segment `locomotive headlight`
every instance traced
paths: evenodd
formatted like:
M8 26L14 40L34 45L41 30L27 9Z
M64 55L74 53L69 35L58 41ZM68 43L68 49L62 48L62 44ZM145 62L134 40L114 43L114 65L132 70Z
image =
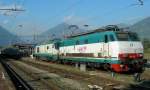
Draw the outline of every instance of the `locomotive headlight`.
M143 57L143 54L139 54L139 57Z
M137 54L137 58L143 58L143 54Z

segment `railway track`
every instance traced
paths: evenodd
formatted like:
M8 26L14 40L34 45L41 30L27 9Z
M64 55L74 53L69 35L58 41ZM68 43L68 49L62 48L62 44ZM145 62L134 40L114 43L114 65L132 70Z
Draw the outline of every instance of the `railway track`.
M32 87L35 89L33 90L60 90L56 85L51 82L48 81L49 78L45 77L47 76L43 76L41 75L45 75L48 73L40 71L36 71L36 68L34 72L34 70L31 69L33 68L27 68L25 67L12 62L9 62L10 65L18 72L19 72L20 75L24 77L22 78L26 78L29 84L33 86ZM29 67L31 67L30 65Z
M37 89L40 90L89 90L87 89L80 89L79 87L87 88L82 84L80 85L79 83L70 79L64 78L54 73L50 73L45 70L39 69L38 68L33 66L33 65L26 64L19 61L13 61L8 63L12 66L16 66L15 67L20 69L22 71L28 74L34 78L36 78L34 79L39 81L37 82L42 82L46 85L49 86L49 89ZM73 82L75 85L72 85ZM35 90L37 90L36 88Z
M73 66L71 69L71 66L66 65L54 64L53 66L52 64L41 61L40 62L36 61L35 62L33 61L34 62L30 61L24 61L22 62L32 66L45 70L51 73L55 73L58 74L63 77L72 79L81 81L86 82L87 82L92 85L97 85L104 88L102 89L105 90L110 90L110 87L112 90L113 86L120 86L122 83L119 81L118 81L104 77L93 75L88 75L90 74L86 72L82 72L78 70L76 70ZM58 65L59 65L61 66L59 67Z
M38 64L38 61L32 62L33 61L28 61L24 60L26 61L22 61L28 64L32 65L36 67L41 68L45 70L49 70L47 71L52 72L58 73L63 76L70 78L79 79L81 79L85 81L90 81L90 82L95 84L96 81L98 84L98 81L93 79L95 78L93 77L97 76L101 76L99 77L97 77L97 79L104 76L104 77L108 75L109 78L105 78L106 80L106 82L104 81L104 83L106 86L107 87L106 83L108 84L107 81L108 80L110 82L114 82L114 87L117 86L118 88L119 84L117 83L124 84L122 85L126 84L127 85L126 90L134 90L132 89L140 90L142 87L142 90L150 90L150 86L149 88L150 82L147 82L148 85L144 85L141 83L146 81L143 81L139 83L135 83L133 80L133 75L124 74L120 74L116 75L117 76L113 79L111 79L111 74L110 72L102 71L97 71L97 69L95 74L95 70L93 74L93 72L91 73L95 76L91 76L90 77L86 75L79 74L74 72L70 72L70 74L67 69L65 70L62 69L62 68L58 68L58 65L57 68L49 66L48 63L44 65L45 62L41 61ZM103 79L101 79L101 83L103 83ZM64 73L65 73L68 72L68 74L64 75ZM100 74L103 73L105 74ZM61 65L59 66L61 67ZM93 82L94 80L95 82Z
M83 82L87 82L91 84L92 85L97 85L103 88L103 90L109 90L113 89L116 90L120 90L120 84L124 88L123 84L124 86L125 83L118 81L114 79L105 78L101 77L98 77L101 75L91 75L83 74L80 72L75 72L71 70L71 72L66 68L67 69L59 68L57 68L49 66L49 63L45 63L45 66L43 61L40 65L37 60L35 63L30 61L23 61L23 62L17 61L11 61L5 64L7 64L7 65L13 69L15 69L12 71L16 71L21 77L26 78L29 76L30 76L35 79L26 80L27 79L25 79L29 85L32 86L33 89L16 89L19 90L50 90L67 90L65 89L61 89L61 87L57 87L57 85L56 84L51 82L52 78L51 77L46 79L42 77L37 77L43 75L45 76L48 73L54 73L59 75L65 78L73 79L74 80L78 80ZM141 90L139 89L146 90L150 90L150 88L141 84L131 84L133 85L129 85L129 87L125 90L134 90L132 89ZM30 66L41 69L42 70L49 71L45 73L39 73L35 70L29 70L30 67L28 66ZM43 83L47 86L49 86L49 88L45 89L47 88L42 87L40 83L38 83L42 81L46 83ZM25 64L26 64L28 68L25 69L23 65L24 62ZM58 67L57 64L56 67ZM46 81L49 80L49 82ZM19 69L21 70L16 70ZM34 72L29 72L32 71ZM67 89L70 90L72 89ZM88 89L83 89L86 90ZM22 66L21 64L22 62ZM41 64L43 63L43 65ZM59 66L61 67L61 65Z
M25 80L12 69L7 63L2 60L1 61L1 62L6 71L11 79L16 89L17 90L34 90Z
M14 85L14 86L16 89L17 90L58 90L56 86L51 83L49 83L45 80L39 77L38 76L38 72L34 74L29 71L31 70L26 70L21 67L16 66L10 63L12 61L8 61L8 62L5 60L6 61L2 60L1 61L1 62L4 68L8 74L8 76L9 76L11 80Z

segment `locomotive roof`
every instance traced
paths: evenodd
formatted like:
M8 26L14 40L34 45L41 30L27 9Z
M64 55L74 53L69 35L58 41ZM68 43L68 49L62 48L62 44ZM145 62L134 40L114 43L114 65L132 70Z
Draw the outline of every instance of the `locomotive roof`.
M73 38L74 37L86 35L94 33L101 32L112 31L120 33L129 33L129 31L123 31L123 29L116 30L112 30L100 28L101 29L98 29L90 31L80 33L69 36L66 38Z
M52 44L57 42L61 40L59 39L55 39L51 40L48 40L48 41L37 44L37 46L42 45Z

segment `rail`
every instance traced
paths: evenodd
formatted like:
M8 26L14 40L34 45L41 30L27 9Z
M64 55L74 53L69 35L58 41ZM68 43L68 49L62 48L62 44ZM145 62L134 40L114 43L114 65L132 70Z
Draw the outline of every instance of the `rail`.
M18 75L6 62L2 60L0 60L0 61L8 74L12 81L16 89L17 90L34 90L25 80L21 78L22 77Z

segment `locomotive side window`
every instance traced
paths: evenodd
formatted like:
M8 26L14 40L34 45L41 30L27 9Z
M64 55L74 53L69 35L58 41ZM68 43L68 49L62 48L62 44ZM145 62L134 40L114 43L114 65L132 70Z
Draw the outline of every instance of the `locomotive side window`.
M110 41L115 41L115 39L113 35L109 35Z
M77 39L76 44L77 45L79 45L79 41Z
M49 46L47 46L47 51L49 48Z
M59 49L59 43L55 43L54 45L55 49Z
M104 42L107 43L108 41L108 36L106 34L104 37Z
M55 45L52 45L52 48L55 48Z
M88 44L88 39L87 39L83 42L86 44Z
M39 47L37 47L37 54L39 51Z

